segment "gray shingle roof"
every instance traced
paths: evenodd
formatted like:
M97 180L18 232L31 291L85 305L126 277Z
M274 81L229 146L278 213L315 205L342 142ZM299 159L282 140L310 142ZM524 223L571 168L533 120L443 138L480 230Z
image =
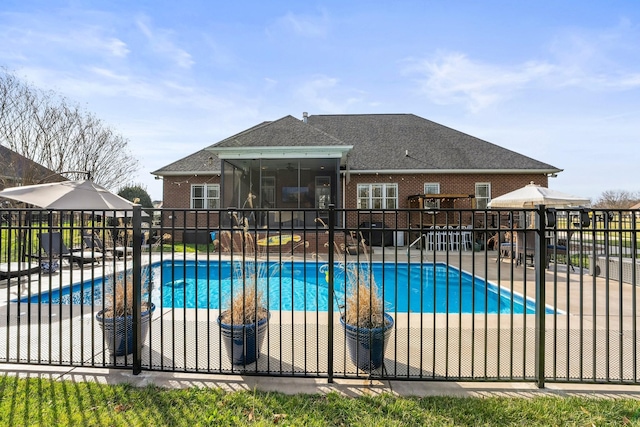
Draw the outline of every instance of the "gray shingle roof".
M311 126L306 125L300 120L289 115L272 122L266 122L240 133L219 142L215 147L220 148L245 147L289 147L312 146L338 146L345 145L345 143L326 133Z
M313 115L308 118L309 124L355 147L350 151L350 165L352 170L426 169L441 170L493 170L497 169L560 170L550 165L417 116L412 114L367 114L363 115ZM408 149L409 157L405 156Z
M180 175L184 173L188 173L192 174L196 173L203 174L211 173L212 174L221 172L221 161L215 154L205 149L198 151L150 173L154 175Z
M560 172L558 168L412 114L363 114L359 115L310 115L306 123L289 115L272 122L264 122L210 146L153 172L157 175L176 174L181 172L196 173L217 172L221 171L220 160L210 149L220 148L227 149L247 147L281 147L354 146L349 155L350 170L450 170L539 170L543 172Z

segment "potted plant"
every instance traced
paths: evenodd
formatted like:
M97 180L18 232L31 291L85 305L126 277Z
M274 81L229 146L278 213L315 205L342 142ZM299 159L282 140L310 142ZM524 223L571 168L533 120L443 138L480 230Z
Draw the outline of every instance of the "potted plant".
M260 354L260 349L262 345L270 316L269 311L265 308L261 291L256 290L254 286L244 286L232 297L229 308L222 312L218 318L218 323L221 329L224 343L232 364L237 365L246 365L256 362Z
M379 292L375 282L366 268L359 267L357 263L349 263L344 267L346 279L345 300L344 308L341 312L340 322L344 329L350 358L359 369L368 372L376 370L383 366L386 345L394 323L394 319L384 311L384 300Z
M256 246L254 236L248 232L245 224L244 229L231 231L222 231L220 240L223 251L232 254L232 270L231 274L232 292L226 304L227 308L220 314L217 320L227 352L233 365L247 365L257 361L267 328L270 315L264 300L262 289L270 274L270 268L267 262L259 259L259 255L255 253Z
M112 355L117 356L127 355L133 353L133 320L134 298L132 273L125 274L123 273L117 274L106 276L104 281L106 288L105 292L106 298L105 308L96 314L96 318L103 332L107 346ZM143 298L140 309L141 313L141 341L145 340L148 332L149 322L155 307L153 303ZM143 273L143 283L149 284L148 274Z

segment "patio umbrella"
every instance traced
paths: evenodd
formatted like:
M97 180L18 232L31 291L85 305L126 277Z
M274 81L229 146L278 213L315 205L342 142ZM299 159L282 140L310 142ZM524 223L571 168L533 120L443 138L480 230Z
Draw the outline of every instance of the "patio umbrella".
M8 198L47 209L72 210L94 210L113 211L104 213L109 216L119 216L117 212L133 208L133 203L88 180L67 181L8 188L0 192L0 197Z
M572 207L590 205L590 199L585 198L564 193L546 188L531 182L531 183L519 189L495 198L490 201L489 208L531 208L537 205L545 205L549 207Z

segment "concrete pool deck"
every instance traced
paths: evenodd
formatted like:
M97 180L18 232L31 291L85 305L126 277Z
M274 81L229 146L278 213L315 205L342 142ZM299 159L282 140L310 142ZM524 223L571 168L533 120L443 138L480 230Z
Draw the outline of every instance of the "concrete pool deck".
M330 390L338 385L341 390L379 390L420 395L434 393L469 395L473 393L519 393L525 394L539 392L533 382L510 382L487 385L474 382L438 381L439 378L474 376L530 378L534 370L532 352L534 348L535 326L533 316L431 315L397 315L395 332L388 346L387 359L391 360L387 369L392 375L428 378L423 381L368 381L365 376L355 379L339 379L328 385L326 378L309 379L269 376L269 371L276 375L284 368L286 372L326 372L322 354L329 321L326 313L308 318L299 313L288 312L275 314L269 324L277 330L263 348L264 355L255 367L263 376L212 374L181 374L144 371L140 376L132 376L130 370L51 367L40 365L15 365L19 372L45 372L50 368L57 372L53 376L84 375L108 381L112 378L142 384L149 380L160 384L229 384L230 388L256 387L267 390L275 387L286 392L291 388L305 390ZM547 333L547 349L554 348L548 355L547 376L567 381L581 375L583 368L596 378L609 378L609 372L633 379L633 365L615 355L618 347L629 352L634 324L631 301L635 295L631 286L590 276L585 272L567 270L565 265L554 265L557 271L546 270L547 290L546 302L569 314L561 316L547 315L547 325L554 328ZM33 275L30 282L24 278L12 279L10 287L0 286L0 318L9 319L11 324L0 326L0 354L10 355L9 360L33 360L37 357L42 363L99 364L110 361L102 350L102 333L92 319L92 311L68 310L27 310L27 306L5 303L38 283L38 275ZM225 361L215 322L218 310L155 310L151 335L143 349L143 364L184 371L214 369L233 370ZM532 267L518 266L506 259L497 262L497 252L430 253L423 254L424 262L446 262L509 289L531 297L535 296L535 271ZM354 375L357 371L344 355L342 329L335 327L335 374ZM372 260L407 262L407 248L375 248ZM57 285L92 273L87 269L64 269L53 277ZM576 384L548 383L544 390L571 390L579 392L608 387ZM52 318L53 327L40 325L40 319ZM598 359L607 350L607 364L601 364ZM18 335L31 329L30 339ZM420 262L420 256L410 256L410 262ZM388 357L389 349L404 349ZM102 274L102 266L95 266L96 274ZM186 347L200 356L186 354ZM619 385L623 391L635 386ZM72 331L69 337L59 332ZM583 349L582 355L573 349Z

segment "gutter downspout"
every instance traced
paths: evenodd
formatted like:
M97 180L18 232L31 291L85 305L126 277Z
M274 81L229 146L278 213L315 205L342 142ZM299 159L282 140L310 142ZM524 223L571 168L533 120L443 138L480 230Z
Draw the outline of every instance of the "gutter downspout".
M343 227L346 226L346 210L345 212L346 204L345 206L346 200L346 194L345 196L346 190L346 176L345 179L342 179L342 207L342 223Z

